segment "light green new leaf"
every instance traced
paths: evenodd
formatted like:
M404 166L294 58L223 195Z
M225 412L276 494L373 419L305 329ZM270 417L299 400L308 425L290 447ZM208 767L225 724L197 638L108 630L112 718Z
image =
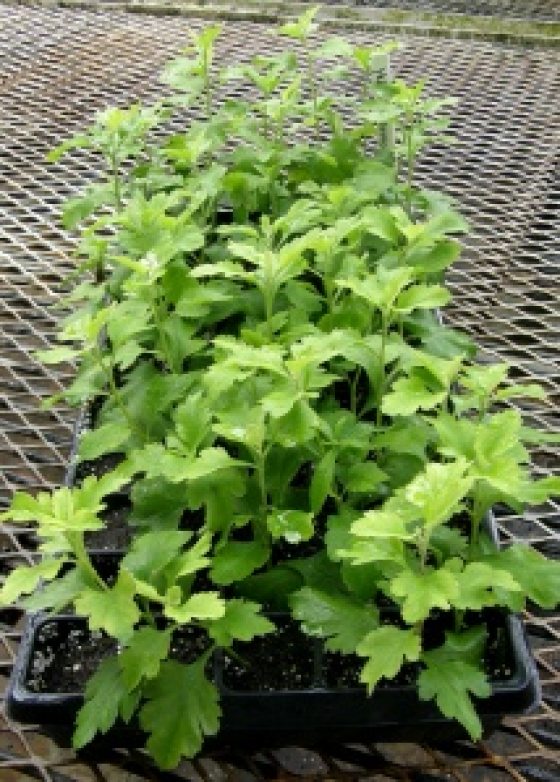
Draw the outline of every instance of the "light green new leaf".
M314 535L313 514L302 511L292 510L277 510L267 516L267 527L273 539L283 538L289 543L296 544L310 539Z
M0 591L0 605L4 606L8 606L12 604L25 594L27 595L33 592L41 581L50 581L55 578L64 562L64 559L47 559L37 564L30 566L22 566L17 568L10 573L4 582Z
M100 588L89 588L83 591L75 600L75 606L77 614L85 616L92 631L100 629L120 640L126 642L132 634L135 624L140 620L140 613L134 599L136 591L136 587L134 579L129 572L123 569L119 574L118 580L114 586L104 590Z
M291 595L289 601L294 618L301 622L304 632L310 635L327 639L326 646L329 650L352 653L363 638L372 630L378 626L378 612L374 606L368 606L341 593L328 593L307 586Z
M38 359L42 363L48 365L53 364L57 364L69 361L72 361L80 355L81 351L65 346L60 346L51 349L34 352L33 356Z
M105 733L111 728L117 719L122 702L126 699L128 692L123 680L118 657L112 656L103 660L97 670L89 680L86 686L85 697L85 702L78 713L76 721L76 727L72 740L72 746L76 749L80 749L91 741L98 732Z
M462 458L455 462L444 464L428 463L422 472L417 475L405 488L404 495L407 501L418 508L426 526L432 528L448 520L458 509L461 502L471 488L473 481L472 477L466 474L468 466L468 462Z
M192 757L200 750L205 736L217 733L220 718L219 697L216 687L206 679L204 671L206 660L205 656L193 664L185 665L175 661L166 661L162 663L159 675L147 685L145 695L148 700L142 708L140 714L140 726L150 734L147 743L147 750L162 769L173 769L183 757Z
M445 306L449 301L451 297L450 293L445 287L438 285L417 284L404 291L399 295L395 305L395 310L400 313L404 314L408 314L417 309L430 309Z
M411 570L405 570L390 581L389 588L391 595L402 602L402 615L405 621L412 624L428 617L434 608L449 609L455 602L459 593L459 588L456 575L444 568L436 570L427 569L423 572L416 573Z
M180 624L187 624L194 620L206 620L219 619L224 616L225 610L225 601L220 596L218 592L202 592L191 595L186 602L181 605L166 604L164 607L164 615Z
M224 615L208 624L207 627L210 637L215 641L217 645L225 648L230 647L234 640L247 642L258 636L274 631L275 625L266 618L260 614L261 606L256 603L239 599L227 600Z
M420 674L418 679L419 695L422 700L428 700L435 698L437 706L446 717L458 720L466 729L472 740L479 740L482 734L482 727L479 719L470 697L469 692L479 697L488 697L492 691L483 671L471 664L464 661L449 659L437 649L431 652L424 653L422 659L427 667Z
M410 521L410 517L399 514L398 509L393 510L387 509L376 510L368 511L353 523L351 528L352 534L359 537L372 538L381 538L388 539L393 538L405 541L413 539L413 535L407 527L407 525Z
M130 426L125 422L112 422L101 425L97 428L87 431L80 437L78 453L81 460L93 460L104 454L118 452L131 434Z
M383 413L392 417L399 416L410 416L420 410L430 410L442 403L448 394L445 390L431 390L426 384L422 378L415 374L412 374L408 377L399 378L392 386L392 390L383 397L382 408Z
M211 572L211 577L214 583L225 586L244 579L263 565L268 559L270 552L268 547L257 542L241 542L231 541L218 550L214 556Z
M358 645L356 649L357 654L368 659L361 673L360 679L367 687L370 694L381 678L391 679L397 674L406 660L413 662L419 659L421 648L421 641L419 635L412 629L405 630L392 626L382 626L369 633Z
M142 627L133 633L126 647L119 655L118 659L122 674L122 682L128 692L134 690L143 679L152 679L157 676L161 663L168 655L171 637L171 629L158 630L154 627Z

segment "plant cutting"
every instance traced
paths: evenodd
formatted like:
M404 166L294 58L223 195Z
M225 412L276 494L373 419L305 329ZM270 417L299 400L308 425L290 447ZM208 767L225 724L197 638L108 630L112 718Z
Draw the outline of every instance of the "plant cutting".
M33 497L17 491L2 520L15 524L37 522L41 561L13 571L2 586L0 601L36 612L28 655L13 674L12 711L24 715L16 692L40 691L56 662L47 640L56 622L80 628L81 637L98 639L104 650L77 703L74 680L62 688L76 706L75 748L128 723L143 734L149 754L165 769L198 752L207 736L230 730L244 713L255 732L279 700L258 699L258 693L277 693L289 707L296 737L306 730L293 705L308 695L313 735L359 736L352 709L375 736L377 702L399 713L403 703L431 726L441 720L474 739L516 705L506 695L532 668L513 616L529 601L551 609L560 595L560 565L519 543L500 550L492 537L491 508L501 503L518 511L560 492L559 479L532 477L528 447L556 436L529 428L510 402L518 397L547 401L540 386L512 384L506 365L476 364L476 348L466 336L442 324L437 312L451 300L443 274L458 256L466 224L445 196L420 188L413 179L417 157L426 143L446 141L448 99L428 98L420 86L386 78L386 58L395 45L367 48L336 38L316 44L316 8L279 30L295 50L220 69L214 60L220 27L207 27L162 75L173 94L155 106L105 110L88 132L58 147L51 159L83 146L96 150L105 167L99 182L64 208L65 225L80 228L78 275L56 348L38 354L45 363L78 360L76 377L60 398L88 410L90 424L80 432L73 485ZM118 503L124 512L129 545L110 554L96 552L96 534L112 530L108 509ZM164 123L188 106L204 117L171 136ZM224 98L242 80L255 99ZM346 97L349 78L360 84L355 98ZM402 738L393 716L385 728ZM522 709L535 698L532 683Z

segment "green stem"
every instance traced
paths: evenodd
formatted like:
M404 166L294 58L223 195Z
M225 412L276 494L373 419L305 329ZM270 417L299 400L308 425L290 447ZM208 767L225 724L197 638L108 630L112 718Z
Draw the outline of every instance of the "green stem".
M414 170L414 153L412 147L412 122L410 118L407 133L407 179L406 202L406 210L411 221L414 222L413 216L412 201Z
M106 367L102 354L99 348L95 352L97 362L104 374L108 383L111 395L127 423L131 431L135 432L140 436L142 443L145 439L144 434L140 428L132 418L128 409L122 398L120 391L116 385L115 378L115 366L113 361L113 357L111 353L109 355L110 369Z
M118 212L122 211L122 206L121 188L118 163L116 151L113 151L111 158L112 172L115 203L117 211Z
M81 570L94 581L94 583L102 589L107 590L108 586L98 573L92 564L84 544L83 532L67 532L65 536L75 557L77 563Z
M378 386L376 390L376 422L377 426L381 426L382 420L382 404L386 381L385 364L386 347L388 326L386 312L381 312L381 341L380 356Z

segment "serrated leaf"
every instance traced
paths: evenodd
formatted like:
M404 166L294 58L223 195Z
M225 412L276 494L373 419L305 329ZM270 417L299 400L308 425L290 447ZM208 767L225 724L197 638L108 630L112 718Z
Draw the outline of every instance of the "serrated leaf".
M132 504L132 509L128 519L129 524L153 530L172 530L177 528L187 502L187 491L184 485L170 483L161 478L134 481L131 494Z
M444 568L436 570L430 568L422 572L416 573L411 570L405 570L398 575L389 582L389 589L392 596L402 601L401 613L406 622L412 624L427 618L434 608L449 609L455 602L458 597L459 591L456 575Z
M275 625L265 617L260 614L261 608L259 604L239 599L233 599L226 602L224 615L207 625L208 633L218 646L227 648L236 640L247 642L258 636L274 631Z
M80 749L91 741L98 732L105 734L113 725L118 717L121 704L128 694L124 683L117 656L112 656L103 660L97 670L89 680L86 686L85 695L85 702L79 711L76 720L76 727L72 740L73 749Z
M309 493L310 508L313 513L318 513L329 495L333 484L336 456L335 451L327 451L321 459L315 466L312 479L310 484Z
M57 575L61 567L64 563L64 559L49 559L32 566L22 566L18 567L9 574L4 582L0 591L0 605L8 606L12 604L25 594L32 594L41 581L52 581Z
M549 559L530 546L517 543L484 557L484 562L493 568L508 571L512 577L522 589L524 594L531 600L542 607L548 609L554 609L560 602L560 562Z
M123 444L129 439L131 432L129 425L125 422L111 422L102 425L92 430L84 432L80 438L78 452L80 460L93 460L104 454L118 452Z
M509 593L513 593L512 598L514 602L510 607L515 608L522 588L508 571L495 568L484 562L469 562L461 573L456 576L460 592L453 602L454 607L464 610L469 609L478 610L488 606L506 604Z
M220 713L218 692L215 686L206 679L204 671L207 658L203 657L193 664L185 665L175 661L166 661L162 663L160 672L156 679L150 682L145 691L147 702L140 711L140 726L150 734L147 743L147 750L162 769L173 769L183 757L192 757L200 750L204 737L215 734L218 730Z
M166 604L164 607L164 615L180 624L189 624L193 619L200 620L219 619L224 616L225 610L225 602L218 592L202 592L191 595L184 604L178 605Z
M149 582L155 575L161 571L181 552L184 545L192 536L192 532L177 530L159 530L138 535L133 541L130 549L122 561L122 566L136 577Z
M121 570L117 581L115 585L104 590L100 588L89 588L83 591L75 600L75 607L78 614L86 617L91 630L104 630L107 634L126 642L132 634L135 624L140 620L140 613L134 599L136 591L136 586L133 577L125 570Z
M277 510L268 515L266 521L268 529L274 541L282 537L289 543L296 544L310 539L314 535L313 513L308 513L303 511L291 510Z
M354 652L361 640L374 628L378 627L378 611L374 606L366 605L341 593L328 593L307 586L291 595L289 602L295 619L301 622L304 633L326 639L326 646L329 650L347 653Z
M434 698L439 709L448 718L458 720L466 729L472 740L480 740L482 733L482 726L470 697L470 693L480 697L488 697L492 691L483 671L471 664L458 660L449 659L437 649L423 654L422 659L427 666L420 674L418 680L419 695L422 700L429 700Z
M168 655L171 637L171 630L158 630L153 627L142 627L134 632L125 649L120 652L118 659L122 674L122 682L129 693L140 684L143 679L153 679L159 672L161 661L165 659Z
M473 481L472 477L466 474L468 466L468 462L462 458L455 462L440 464L433 462L428 463L424 468L408 485L403 492L407 501L418 508L426 527L432 528L448 520L457 510L460 503L471 488Z
M430 410L442 403L448 394L445 390L432 391L420 376L412 374L408 377L398 379L392 386L392 390L383 397L382 408L383 413L390 416L410 416L420 410Z
M421 648L421 641L419 635L412 629L403 630L393 626L384 626L373 630L357 645L356 653L360 656L369 658L361 672L360 680L367 686L369 694L382 678L391 679L397 674L406 660L413 662L419 659Z
M20 601L22 607L29 611L42 611L47 609L51 609L55 612L59 612L64 609L73 602L76 597L87 587L87 583L81 570L74 568L64 575L60 576L43 587L34 594Z
M242 542L230 541L214 554L211 572L211 577L214 583L225 586L244 579L263 565L268 559L270 552L269 548L261 543L253 542Z
M360 537L371 538L395 539L405 541L412 540L414 536L407 526L410 519L403 515L399 514L398 510L384 509L368 511L352 523L351 530L352 534Z

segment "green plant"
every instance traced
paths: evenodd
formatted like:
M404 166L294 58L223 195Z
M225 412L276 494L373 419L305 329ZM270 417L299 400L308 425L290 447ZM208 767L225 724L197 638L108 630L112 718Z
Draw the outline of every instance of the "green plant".
M317 49L312 43L315 8L281 31L303 44L303 49L219 71L213 63L218 28L209 28L194 39L192 52L166 68L165 79L179 94L152 109L109 110L89 132L59 149L94 145L106 159L109 181L72 207L74 219L85 219L80 269L96 269L96 283L81 282L70 295L73 310L59 334L61 345L39 355L45 363L79 359L77 376L61 397L76 405L95 405L95 425L80 438L81 461L119 453L121 463L105 475L34 499L19 492L3 518L14 523L37 521L42 542L43 561L10 574L0 594L4 604L20 598L29 609L59 609L69 604L122 645L122 654L107 659L88 685L75 736L76 747L136 714L149 735L147 748L163 768L197 752L205 736L218 730L217 692L204 671L213 648L240 655L237 644L274 629L260 608L290 610L308 634L324 638L327 649L364 658L360 679L370 690L412 662L421 698L434 699L445 715L459 720L474 739L482 730L470 697L490 693L484 662L486 609L520 610L528 599L548 608L557 602L560 566L521 544L498 551L483 529L483 519L496 502L518 509L560 492L558 479L532 480L526 446L547 436L523 425L519 413L502 407L514 396L544 397L540 387L510 385L507 366L477 366L474 345L463 335L440 323L435 311L451 299L442 276L461 250L456 237L468 228L447 200L414 185L415 156L448 122L435 117L447 102L421 98L422 88L378 77L391 46L368 50L334 39ZM133 542L108 582L87 552L84 535L103 526L104 496L129 485ZM146 132L183 104L203 104L205 119L156 144ZM204 651L186 664L169 658L170 638L187 627L204 634ZM259 92L258 100L216 100L217 90L242 77ZM350 72L363 84L357 100L339 99L335 84ZM444 613L440 641L434 644L426 630ZM317 66L334 57L335 71ZM313 142L300 141L311 125Z

